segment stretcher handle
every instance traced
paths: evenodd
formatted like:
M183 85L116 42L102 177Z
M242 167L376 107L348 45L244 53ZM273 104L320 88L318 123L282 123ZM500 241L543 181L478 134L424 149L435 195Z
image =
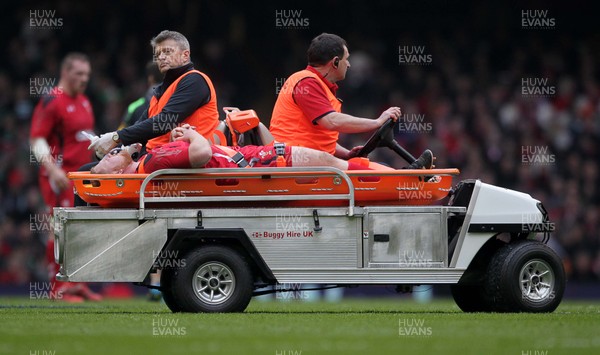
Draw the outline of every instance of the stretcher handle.
M329 176L334 175L339 177L346 182L348 189L348 194L329 194L317 195L325 199L348 199L348 215L353 217L355 203L354 188L353 184L349 176L341 170L333 167L322 167L296 167L274 168L252 168L252 172L258 175L272 174L278 172L302 172L300 173L312 172L317 176ZM141 184L139 194L139 212L138 216L140 220L145 219L145 203L148 198L145 197L146 186L157 176L168 175L184 175L201 174L205 175L214 174L214 178L219 178L219 174L223 174L228 178L240 178L247 177L248 169L240 168L218 168L202 169L164 169L158 170L148 175ZM186 202L185 197L181 197L175 198L164 198L165 202ZM307 196L280 196L276 196L279 200L283 197L289 197L289 200L303 199ZM192 202L203 201L202 197L187 198L187 202ZM223 196L222 201L234 200L236 196ZM258 196L255 198L264 200L266 196ZM231 175L236 173L241 173L239 176ZM273 177L277 178L280 175L274 174ZM149 198L152 202L156 198Z

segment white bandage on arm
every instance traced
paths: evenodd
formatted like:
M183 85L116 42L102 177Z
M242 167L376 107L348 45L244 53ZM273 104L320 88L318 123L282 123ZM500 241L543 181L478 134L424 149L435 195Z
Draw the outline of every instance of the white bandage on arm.
M33 138L31 141L31 147L36 158L38 162L44 165L48 163L54 163L51 153L50 148L45 138Z

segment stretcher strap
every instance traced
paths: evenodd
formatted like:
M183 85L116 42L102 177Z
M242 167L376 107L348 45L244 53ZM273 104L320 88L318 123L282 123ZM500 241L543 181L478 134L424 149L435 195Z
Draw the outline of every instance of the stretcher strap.
M250 166L241 153L237 152L237 153L231 156L225 155L218 153L213 153L213 156L227 159L227 160L236 164L240 167L243 168L250 167Z

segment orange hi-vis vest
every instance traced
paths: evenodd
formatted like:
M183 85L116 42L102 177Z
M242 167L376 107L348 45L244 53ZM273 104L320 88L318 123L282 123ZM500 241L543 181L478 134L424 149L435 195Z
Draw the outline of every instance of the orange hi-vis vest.
M181 79L192 73L198 73L204 78L210 90L210 98L209 102L199 108L186 118L180 123L186 123L196 127L196 131L206 138L212 141L212 135L218 124L219 118L216 93L212 82L208 76L197 70L192 70L185 73L175 80L165 91L159 100L154 96L152 96L148 110L148 117L150 118L160 113L171 97ZM152 139L147 142L146 147L149 150L168 143L170 139L170 132L168 132ZM175 128L173 124L172 118L166 117L159 118L159 122L169 126L173 125L171 128Z
M339 133L322 127L317 124L313 124L312 120L305 116L303 112L298 105L294 102L293 94L301 95L301 92L295 92L297 83L308 77L314 78L319 82L332 106L336 112L341 112L341 102L335 97L331 91L318 75L308 70L302 70L291 75L286 81L280 91L275 105L273 111L270 123L270 130L276 141L283 142L291 146L299 146L311 148L327 152L331 154L335 153Z

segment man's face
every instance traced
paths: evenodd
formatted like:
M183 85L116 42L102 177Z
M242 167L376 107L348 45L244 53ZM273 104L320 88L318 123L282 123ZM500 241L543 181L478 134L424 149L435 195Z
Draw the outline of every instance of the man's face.
M127 149L114 148L107 154L104 157L92 170L92 173L99 174L118 174L123 173L126 167L130 165L132 161L131 156Z
M76 60L71 61L70 66L62 71L61 78L68 86L67 90L75 94L79 94L84 92L88 84L91 73L91 67L89 62L75 59Z
M157 43L154 49L154 59L158 66L161 73L164 74L167 70L179 67L189 62L190 55L190 51L181 49L177 42L171 39L167 39L159 43Z
M349 53L348 49L345 45L344 48L344 54L342 58L340 60L335 75L337 80L335 81L340 81L344 79L346 75L347 71L351 66L349 60Z

